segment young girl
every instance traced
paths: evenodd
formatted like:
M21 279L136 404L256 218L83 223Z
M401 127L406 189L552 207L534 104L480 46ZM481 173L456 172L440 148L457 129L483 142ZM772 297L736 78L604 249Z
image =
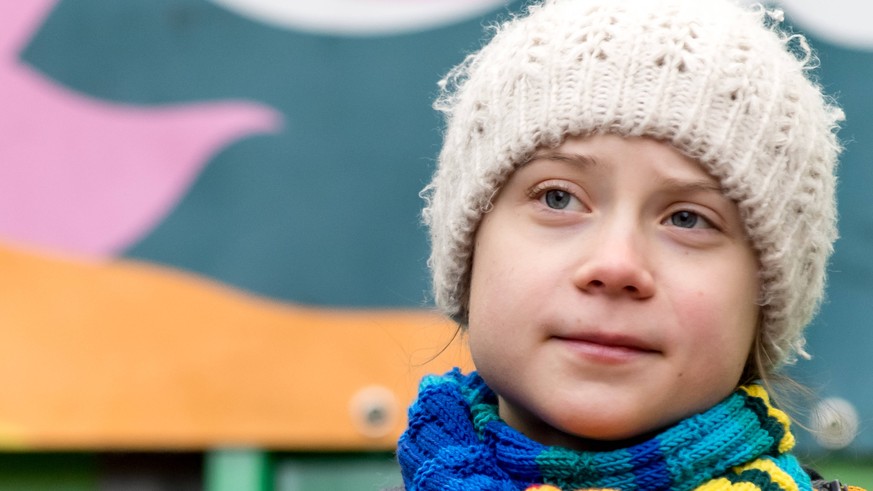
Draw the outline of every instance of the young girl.
M449 74L436 107L447 114L447 131L436 174L427 190L424 217L431 231L434 288L437 305L465 328L477 372L465 375L457 371L424 380L397 452L407 490L518 490L545 483L566 490L582 488L811 490L811 479L791 453L794 442L786 415L771 405L765 388L782 366L805 354L803 334L823 295L825 266L835 239L834 167L841 147L834 133L842 114L807 76L813 59L804 39L780 31L781 13L740 7L727 0L548 0L498 28L492 41Z

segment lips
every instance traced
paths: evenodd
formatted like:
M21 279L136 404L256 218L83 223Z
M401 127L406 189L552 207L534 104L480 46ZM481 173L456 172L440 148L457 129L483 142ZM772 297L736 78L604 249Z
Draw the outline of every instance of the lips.
M653 344L637 337L618 334L593 333L555 336L555 339L565 346L575 354L598 362L609 363L620 363L627 362L647 356L661 353Z

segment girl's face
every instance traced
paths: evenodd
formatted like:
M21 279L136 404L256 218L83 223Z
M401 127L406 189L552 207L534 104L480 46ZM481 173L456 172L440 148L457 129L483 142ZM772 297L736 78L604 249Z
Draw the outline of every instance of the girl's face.
M717 404L736 388L752 345L758 318L758 262L746 238L737 207L702 168L667 144L649 139L600 135L569 139L556 149L538 152L533 160L514 172L483 219L476 236L469 304L469 345L478 371L499 397L499 413L507 423L541 443L581 449L606 448L631 442Z

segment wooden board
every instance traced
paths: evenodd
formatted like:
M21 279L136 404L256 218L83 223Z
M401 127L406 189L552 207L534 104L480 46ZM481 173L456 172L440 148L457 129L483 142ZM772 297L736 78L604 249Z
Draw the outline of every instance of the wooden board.
M3 246L0 254L0 446L24 449L105 448L194 448L240 446L310 450L392 449L404 426L406 410L422 374L442 372L455 365L471 366L465 347L455 336L458 327L427 311L345 311L297 307L261 299L179 271L125 261L89 261L38 254Z

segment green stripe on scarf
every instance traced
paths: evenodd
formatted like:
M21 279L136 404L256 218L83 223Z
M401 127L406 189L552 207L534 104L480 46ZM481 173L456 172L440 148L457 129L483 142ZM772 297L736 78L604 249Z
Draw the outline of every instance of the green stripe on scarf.
M727 490L734 484L749 483L764 491L812 491L810 480L790 451L793 443L787 416L770 405L765 391L759 385L741 388L707 411L683 420L648 441L624 449L606 452L583 452L543 445L527 438L500 419L495 395L475 372L467 376L455 370L443 376L427 378L421 385L419 396L410 408L408 428L398 443L398 457L407 491L444 490L523 490L533 484L551 484L565 490L588 488L611 488L625 491L692 490Z

